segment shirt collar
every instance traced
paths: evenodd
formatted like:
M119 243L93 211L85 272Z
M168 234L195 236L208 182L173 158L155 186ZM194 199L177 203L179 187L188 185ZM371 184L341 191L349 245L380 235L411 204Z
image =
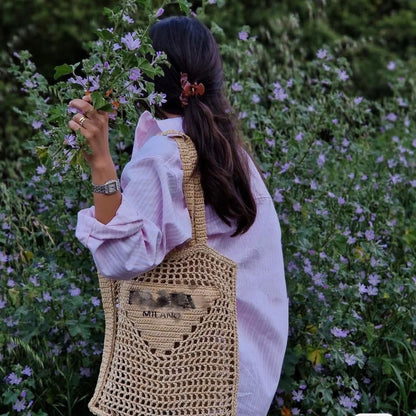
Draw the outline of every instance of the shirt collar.
M159 134L161 132L168 130L174 130L183 131L182 124L182 117L167 118L163 120L159 120L153 117L149 111L145 111L140 117L135 131L135 138L133 152L138 151L149 138Z

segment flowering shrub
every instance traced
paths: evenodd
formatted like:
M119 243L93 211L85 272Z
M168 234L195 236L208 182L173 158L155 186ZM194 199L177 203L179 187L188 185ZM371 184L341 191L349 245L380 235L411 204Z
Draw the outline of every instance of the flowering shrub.
M242 129L264 174L281 221L288 288L291 302L290 338L281 381L276 397L275 410L284 415L350 415L362 412L387 412L400 415L416 415L416 343L415 326L416 282L415 257L416 228L415 224L416 188L415 166L416 136L413 79L399 63L386 62L386 72L390 80L391 97L379 103L349 94L351 71L347 61L324 48L317 51L315 60L300 63L290 55L292 39L281 46L281 56L268 56L248 27L236 31L235 41L225 41L220 28L212 23L212 30L221 42L229 94L240 119ZM32 112L20 112L21 119L33 127L33 136L26 144L27 157L21 159L21 180L1 185L0 284L0 398L0 413L7 415L87 414L86 403L91 395L99 367L103 336L103 316L92 257L73 237L77 211L91 203L90 189L82 161L83 139L67 131L69 100L90 93L95 107L111 112L112 121L110 139L113 155L120 169L129 158L135 123L143 105L156 106L164 97L154 94L151 78L159 72L164 56L153 51L145 28L163 14L167 1L154 11L149 0L125 0L115 10L106 10L112 27L98 31L98 41L90 45L90 57L80 64L58 66L55 77L67 77L51 87L37 71L26 52L15 54L20 63L11 68L26 92ZM204 7L216 1L206 1L198 12L203 19L210 15ZM185 1L179 1L180 10L189 14L191 6ZM140 14L143 23L134 23Z
M405 69L392 62L386 64L390 79L391 97L380 103L348 95L348 82L351 71L345 59L333 57L326 49L318 50L314 61L284 67L280 73L271 73L274 80L266 92L252 79L260 75L258 58L263 52L252 43L245 54L241 54L233 67L236 76L250 65L251 78L244 78L240 85L232 84L234 104L239 110L246 134L267 177L267 183L275 202L282 226L287 279L291 304L289 346L276 402L284 415L301 415L312 414L345 415L363 412L389 412L393 414L416 414L416 337L415 331L416 269L415 265L416 139L414 100L414 82Z

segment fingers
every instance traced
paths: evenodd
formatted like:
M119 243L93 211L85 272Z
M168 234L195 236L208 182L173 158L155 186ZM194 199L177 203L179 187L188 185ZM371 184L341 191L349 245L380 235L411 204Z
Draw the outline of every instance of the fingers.
M87 129L86 123L89 119L86 113L82 114L78 113L76 114L75 114L71 121L70 120L69 125L75 127L77 131L80 127L81 128ZM70 124L71 123L72 121L72 124Z
M68 122L68 124L69 128L76 132L77 131L81 129L82 128L81 125L76 122L73 119Z
M89 140L95 140L101 137L106 137L108 134L108 113L100 110L95 110L91 103L91 96L86 95L81 99L74 99L69 104L70 106L78 111L68 123L69 128L76 132L78 131Z
M72 100L69 104L71 107L76 109L81 113L85 115L86 115L93 112L94 110L93 106L89 103L91 102L89 97L86 96L82 98L84 99L76 99ZM85 99L83 98L89 98L89 100Z

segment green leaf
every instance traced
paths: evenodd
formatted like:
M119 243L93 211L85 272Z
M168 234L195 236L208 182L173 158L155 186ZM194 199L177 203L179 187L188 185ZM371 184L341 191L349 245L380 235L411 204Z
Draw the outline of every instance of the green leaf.
M74 67L70 65L66 64L65 64L55 67L55 71L54 78L56 80L65 75L71 74L73 71Z
M48 121L51 122L61 119L61 118L66 117L66 106L56 105L56 107L54 107L51 109L49 117L48 116Z
M97 30L96 32L99 37L104 40L112 40L114 36L109 30L105 29L100 29L102 30Z
M191 12L191 8L192 4L189 2L185 0L179 0L178 3L179 6L181 11L187 14L190 14Z
M105 99L100 92L96 91L95 91L91 93L92 103L93 101L93 107L97 110L110 111L112 107L111 106Z
M142 58L141 60L140 58L138 65L141 71L146 75L152 79L153 79L156 71L154 67L144 58Z
M44 146L37 146L36 149L36 153L40 161L43 162L48 158L48 147Z

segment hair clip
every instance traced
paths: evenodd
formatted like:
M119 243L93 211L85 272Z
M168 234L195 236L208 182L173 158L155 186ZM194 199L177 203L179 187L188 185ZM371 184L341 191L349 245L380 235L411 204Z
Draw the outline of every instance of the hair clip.
M181 73L181 78L180 80L182 88L182 92L180 96L180 100L183 108L189 104L189 97L192 96L202 96L205 92L205 86L201 83L195 83L191 84L188 80L188 74L186 73Z

